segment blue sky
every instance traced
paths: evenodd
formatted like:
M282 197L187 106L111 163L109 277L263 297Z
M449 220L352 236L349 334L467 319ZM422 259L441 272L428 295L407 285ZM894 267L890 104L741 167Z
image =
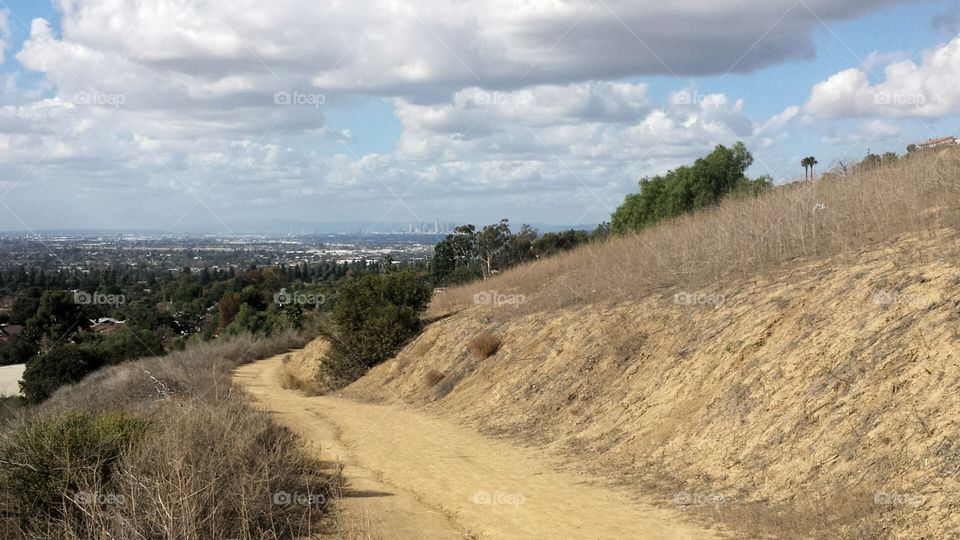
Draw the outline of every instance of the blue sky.
M960 6L956 0L854 0L841 6L823 0L751 2L720 0L716 4L572 0L566 3L438 2L429 11L372 0L338 8L299 0L184 3L178 0L79 0L61 2L0 0L0 41L5 42L0 89L0 229L111 228L230 232L277 230L324 222L497 221L592 225L604 220L641 177L661 173L707 152L714 145L744 140L758 158L752 171L785 182L802 175L799 158L815 154L825 170L833 161L860 159L866 152L903 151L907 144L940 135L960 135Z

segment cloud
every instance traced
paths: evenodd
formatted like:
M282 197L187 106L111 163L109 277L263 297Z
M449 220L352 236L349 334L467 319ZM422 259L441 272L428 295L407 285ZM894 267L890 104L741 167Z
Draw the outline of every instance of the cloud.
M957 6L953 5L946 11L937 15L933 18L932 25L935 31L941 34L952 35L956 35L960 30L960 11L958 11Z
M814 56L813 32L824 22L847 19L909 0L792 1L718 0L707 5L696 1L570 0L443 0L427 3L366 0L347 2L232 0L58 0L62 15L58 26L37 18L16 57L23 68L42 74L42 98L10 100L0 111L0 188L23 201L45 199L50 207L30 207L39 219L67 215L75 197L92 216L115 204L108 215L163 227L188 223L183 212L217 214L215 221L251 222L267 212L316 216L317 221L352 219L359 213L419 212L426 208L470 213L477 197L522 209L543 203L551 216L575 214L595 205L594 215L605 215L643 175L656 174L739 139L766 145L785 136L781 131L802 112L790 107L758 127L748 118L743 101L682 87L659 103L634 77L668 74L687 76L750 72L781 62ZM390 103L402 130L394 152L364 153L354 141L360 131L327 130L327 111L334 106L349 110L384 101ZM484 218L496 219L501 210L490 207Z
M441 0L424 6L390 0L370 0L351 3L314 2L307 0L206 0L198 3L179 0L61 0L63 37L56 40L46 22L34 22L31 39L18 58L30 68L47 73L57 84L74 88L96 81L104 92L157 93L160 97L137 96L140 103L175 100L177 92L206 100L251 100L257 92L313 88L332 93L363 93L404 97L416 101L442 101L455 91L470 86L508 90L539 84L557 84L655 74L708 75L732 72L744 73L787 60L813 57L812 34L822 21L845 19L908 0L851 0L840 4L829 0L809 0L801 6L791 0L774 0L760 4L746 0L717 0L708 7L694 1L662 2L623 0L572 0L560 3L550 0Z
M924 54L920 64L905 60L887 65L884 71L884 81L872 85L867 73L860 69L849 69L838 73L815 85L810 98L804 108L807 113L821 117L862 117L869 116L907 118L937 118L960 113L960 86L956 83L960 78L960 35L947 44Z
M788 123L797 118L801 111L801 108L797 106L789 106L782 112L772 117L765 123L758 127L755 134L758 135L768 134L772 132L778 132L784 128Z
M743 112L743 101L728 103L724 94L710 95L697 102L679 98L686 90L676 92L665 106L658 106L649 98L646 84L597 82L563 85L542 85L523 90L505 92L468 88L457 93L448 104L420 105L401 99L397 100L397 115L404 127L397 154L412 159L435 159L441 156L472 160L492 157L513 159L634 160L644 157L690 156L717 143L734 141L752 135L753 125Z
M874 120L861 124L852 131L846 130L839 132L836 129L832 129L822 137L822 143L832 145L853 145L868 142L878 142L893 139L901 134L901 129L898 125L882 120Z
M9 15L6 10L0 10L0 65L3 65L5 61L6 51L10 37L10 29L8 19Z

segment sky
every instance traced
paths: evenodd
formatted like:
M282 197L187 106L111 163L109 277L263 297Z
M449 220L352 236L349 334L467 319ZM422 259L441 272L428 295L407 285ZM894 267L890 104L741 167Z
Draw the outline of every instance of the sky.
M674 0L351 0L0 0L0 231L34 232L55 229L107 229L221 233L308 230L313 223L365 223L369 225L412 222L531 223L593 226L606 220L643 177L661 174L710 152L717 145L745 142L756 158L750 176L771 175L778 184L802 178L801 158L815 155L821 172L839 161L859 160L869 151L903 153L908 144L960 132L960 2L956 0Z

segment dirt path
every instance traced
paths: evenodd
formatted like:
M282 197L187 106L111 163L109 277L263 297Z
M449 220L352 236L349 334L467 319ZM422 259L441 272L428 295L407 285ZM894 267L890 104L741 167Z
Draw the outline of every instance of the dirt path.
M18 365L4 366L0 367L0 397L9 396L15 396L20 394L19 381L20 381L26 366L23 363Z
M616 491L594 485L584 478L552 470L536 450L516 447L481 435L465 427L409 409L360 403L333 397L310 397L280 387L277 371L282 363L282 355L239 368L235 379L249 390L264 408L277 414L279 420L319 446L325 458L341 460L350 490L343 495L347 523L364 521L373 538L424 539L480 538L485 539L623 539L696 539L717 538L714 533L683 522L679 514L635 501Z

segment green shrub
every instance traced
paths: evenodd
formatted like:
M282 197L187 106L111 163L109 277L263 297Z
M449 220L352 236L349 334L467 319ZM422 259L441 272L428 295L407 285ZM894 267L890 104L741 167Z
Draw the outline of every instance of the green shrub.
M335 329L333 343L323 366L325 376L336 385L341 385L354 379L370 368L393 356L402 346L419 334L422 328L420 316L427 306L431 296L431 288L414 273L405 271L352 278L344 282L338 290L337 301L332 316Z
M88 374L103 366L103 358L92 352L88 348L74 344L67 344L55 348L44 354L38 355L27 362L21 386L25 399L31 403L39 403L50 397L55 390L63 385L75 383L79 381Z
M139 418L117 414L102 414L95 416L85 413L73 411L59 414L34 416L9 426L0 443L0 499L19 516L21 522L62 517L63 510L73 506L69 499L84 490L108 485L114 468L122 453L133 445L147 430L148 422Z
M0 397L0 429L3 429L3 424L16 417L17 414L24 408L25 404L23 398L16 396L6 396L4 397Z
M727 196L749 196L758 194L772 187L772 181L767 177L751 180L744 174L753 162L753 157L742 142L729 149L719 144L712 153L705 157L696 160L694 164L677 168L662 176L643 179L640 184L640 193L628 195L623 203L613 214L611 223L612 233L621 234L636 231L667 219L717 204Z

